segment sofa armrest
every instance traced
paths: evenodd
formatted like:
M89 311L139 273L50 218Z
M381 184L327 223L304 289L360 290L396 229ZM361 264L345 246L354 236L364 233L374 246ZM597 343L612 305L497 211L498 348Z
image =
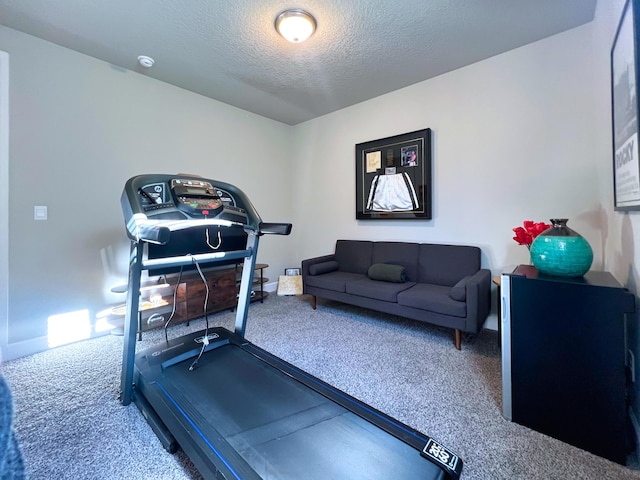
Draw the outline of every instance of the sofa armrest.
M477 333L481 330L490 311L491 301L491 273L489 269L481 269L469 278L466 285L467 323L465 331L473 333Z
M309 267L312 265L336 260L334 254L329 254L331 255L326 255L309 259L303 260L302 263L302 272L303 278L309 275Z
M330 261L335 261L335 253L327 255L316 257L309 259L303 260L301 264L302 268L303 293L306 293L306 280L310 274L309 268L313 265Z

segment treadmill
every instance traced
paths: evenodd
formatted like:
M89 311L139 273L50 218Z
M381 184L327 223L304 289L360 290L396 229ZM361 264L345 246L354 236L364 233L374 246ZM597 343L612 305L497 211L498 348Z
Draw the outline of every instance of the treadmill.
M457 455L440 443L303 371L249 342L244 337L259 239L263 234L290 234L291 224L263 223L251 202L241 190L230 184L193 175L146 174L133 177L126 182L121 199L127 232L131 242L121 384L122 405L136 404L166 449L172 453L181 447L205 478L246 480L385 479L459 479L463 463ZM142 270L158 274L184 269L212 268L242 262L243 266L234 331L219 327L209 328L168 341L136 354L137 319Z

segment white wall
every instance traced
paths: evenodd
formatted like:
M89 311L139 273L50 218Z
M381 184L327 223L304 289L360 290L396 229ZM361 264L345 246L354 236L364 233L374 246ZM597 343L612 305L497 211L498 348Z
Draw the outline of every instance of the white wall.
M0 48L11 54L10 320L15 342L41 333L46 316L87 305L95 309L109 301L108 287L126 273L126 243L118 199L125 179L138 173L188 171L234 183L247 192L266 221L293 221L292 237L262 237L260 260L273 265L267 275L275 279L285 266L295 266L304 258L331 252L336 238L378 239L475 244L483 249L483 265L496 274L528 261L528 251L513 241L511 229L527 219L548 221L550 217L568 217L570 226L585 236L595 251L594 269L607 269L634 292L638 291L637 213L623 214L612 210L609 51L623 2L599 2L595 22L291 128L10 30L0 26ZM433 129L433 221L355 221L355 144L424 128ZM49 205L50 221L33 222L33 205ZM120 262L113 277L103 258ZM70 178L74 184L60 188Z
M603 267L603 254L598 220L600 207L597 163L602 160L594 155L594 109L591 48L591 26L587 25L311 121L295 127L295 175L297 179L295 223L300 225L296 239L301 258L332 252L336 238L419 241L479 245L483 252L483 265L497 274L520 263L528 263L528 250L512 241L512 229L526 220L547 221L553 217L570 218L569 225L586 237L595 250L594 269ZM433 129L433 221L355 221L355 144L423 128Z
M128 247L120 205L120 194L128 177L144 173L194 173L235 184L248 194L264 221L291 221L290 188L292 181L289 159L290 127L243 111L4 27L0 27L0 49L10 53L10 102L9 321L9 348L45 335L47 318L51 315L87 308L94 314L106 305L124 301L124 296L114 297L109 288L126 280ZM266 274L273 277L294 261L291 238L264 236L258 260L273 265ZM33 205L48 205L49 220L37 222L33 220Z
M609 271L627 288L636 295L636 315L629 315L628 328L628 346L634 353L636 363L635 371L640 373L640 303L638 299L640 292L640 211L626 212L617 212L613 210L612 165L610 52L624 5L624 0L599 0L593 24L594 34L593 50L594 54L594 64L593 77L595 86L596 112L597 119L594 152L597 158L600 199L602 206L601 221L605 258L605 269ZM640 414L640 378L636 378L631 400L635 418Z

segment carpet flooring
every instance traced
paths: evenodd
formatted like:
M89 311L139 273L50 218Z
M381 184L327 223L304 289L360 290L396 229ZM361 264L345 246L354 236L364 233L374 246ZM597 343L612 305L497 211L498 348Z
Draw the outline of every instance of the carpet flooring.
M248 340L397 419L425 433L457 453L464 460L463 479L584 479L640 479L640 472L614 463L505 419L501 415L501 374L499 339L496 332L487 330L463 342L462 351L455 351L452 331L338 303L319 300L317 310L312 310L308 296L282 297L270 295L263 303L251 304L246 335ZM186 456L179 452L173 456L166 452L134 405L123 407L118 400L123 337L106 336L61 347L5 363L1 369L14 394L16 433L21 446L29 479L197 479L201 478ZM232 329L235 317L231 311L209 317L210 324ZM145 332L137 350L163 342L162 330ZM178 325L170 328L169 337L204 328L204 320L196 320L190 326Z

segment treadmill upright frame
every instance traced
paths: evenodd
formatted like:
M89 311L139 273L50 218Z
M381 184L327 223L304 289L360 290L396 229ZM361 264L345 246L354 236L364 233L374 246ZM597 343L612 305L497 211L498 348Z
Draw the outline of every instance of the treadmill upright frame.
M121 400L124 406L130 404L132 400L137 332L138 324L139 295L142 270L162 266L166 267L190 265L195 262L202 263L220 262L232 259L244 259L238 303L236 311L235 332L243 338L245 331L256 260L256 256L252 252L257 251L259 240L258 234L250 228L244 228L247 233L247 250L240 251L195 255L179 259L175 257L145 261L143 257L144 246L142 242L132 242L129 263L129 279L127 295L124 332L123 367L121 377Z
M258 480L262 478L229 445L224 438L207 438L193 419L194 415L184 409L158 381L141 379L141 370L137 366L138 359L143 363L153 356L162 355L159 351L136 354L137 320L142 270L155 268L189 265L196 261L200 264L213 264L226 261L244 259L235 323L235 334L223 329L219 338L230 336L228 340L213 341L203 347L204 354L220 347L233 344L265 364L337 404L403 443L415 449L415 453L438 471L429 478L457 480L462 469L462 459L429 437L399 422L248 342L244 338L259 239L263 233L287 233L291 230L280 224L263 224L247 198L248 220L243 227L247 237L246 249L175 257L145 259L144 249L145 239L132 234L131 222L135 219L127 218L134 208L125 204L126 188L123 194L123 208L132 243L129 260L129 279L125 319L123 357L121 380L121 401L124 406L134 401L168 451L174 452L177 448L176 440L206 478ZM164 369L190 358L199 356L200 348L191 346L173 358L164 362L160 368ZM208 330L171 340L166 349L193 341L196 336L212 330ZM153 239L168 239L168 232L161 232L162 225L153 226L145 232ZM210 219L207 223L227 226L229 222Z

